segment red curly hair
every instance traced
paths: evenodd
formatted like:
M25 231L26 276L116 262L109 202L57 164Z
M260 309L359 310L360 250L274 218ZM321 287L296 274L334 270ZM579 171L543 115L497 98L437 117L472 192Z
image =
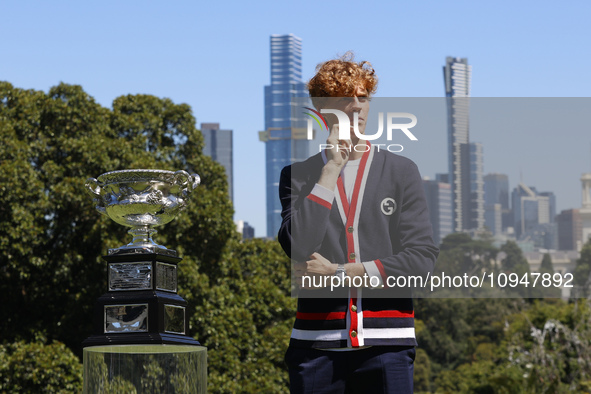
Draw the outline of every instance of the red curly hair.
M348 52L338 59L330 60L319 64L316 68L316 74L307 84L308 90L314 106L317 108L321 107L323 102L322 97L350 97L354 96L358 86L363 86L370 96L377 90L378 79L369 61L354 62L354 53Z

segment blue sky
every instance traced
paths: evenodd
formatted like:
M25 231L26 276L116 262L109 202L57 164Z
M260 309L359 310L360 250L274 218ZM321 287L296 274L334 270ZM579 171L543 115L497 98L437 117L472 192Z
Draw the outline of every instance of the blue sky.
M380 79L377 97L443 97L442 67L446 56L467 57L473 68L472 95L479 97L589 97L591 90L591 22L591 1L513 1L499 0L492 2L467 1L289 1L222 2L179 1L171 2L139 1L114 2L34 1L0 3L0 79L19 87L46 91L60 82L79 84L102 105L110 107L114 98L124 94L147 93L191 105L197 122L219 122L222 128L234 129L235 195L236 219L246 220L255 227L257 236L265 235L264 166L264 145L258 141L258 131L264 127L263 86L270 83L269 35L292 33L303 39L303 79L309 79L318 63L350 50L355 51L358 59L372 61ZM578 114L582 120L577 127L564 128L556 121L552 127L513 131L503 124L498 136L489 130L471 130L471 140L484 143L484 172L507 172L511 188L522 178L526 184L556 192L558 209L576 208L581 205L580 174L591 171L591 128L585 120L589 101L582 99ZM447 169L446 153L416 157L424 176L432 176ZM425 139L440 141L440 149L446 152L445 135L424 135ZM425 143L425 149L439 149Z

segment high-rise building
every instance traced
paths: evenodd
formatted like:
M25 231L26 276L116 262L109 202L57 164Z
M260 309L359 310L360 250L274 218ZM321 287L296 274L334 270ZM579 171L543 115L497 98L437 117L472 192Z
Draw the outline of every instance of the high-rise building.
M471 77L471 68L466 58L447 57L445 66L443 67L448 120L448 151L449 179L452 189L453 217L454 231L461 231L484 228L484 197L482 175L482 144L470 144L469 133L469 108Z
M265 130L259 133L259 139L265 143L266 155L266 193L267 237L276 237L281 223L281 206L278 196L278 188L281 170L286 166L309 158L309 142L306 138L306 134L301 132L307 125L299 114L301 110L301 103L295 103L295 98L307 97L306 85L302 81L302 44L301 39L292 34L286 35L271 35L270 40L271 64L271 84L265 87Z
M558 250L579 250L582 245L582 221L578 209L570 209L568 210L563 210L560 214L556 215L555 221L557 225L558 241Z
M500 204L502 209L509 209L509 183L507 174L491 173L484 176L485 205Z
M495 203L497 204L490 204L485 206L485 224L488 229L493 235L498 236L502 234L502 211L501 204Z
M591 173L586 173L581 176L582 190L582 206L579 212L582 223L582 243L584 244L591 239Z
M254 238L255 234L255 229L246 222L242 220L237 220L239 221L235 221L237 231L241 234L243 239L250 239Z
M233 130L221 130L219 123L201 123L201 132L204 138L205 145L204 148L203 153L209 156L214 160L224 166L228 184L228 190L230 199L233 203Z
M522 239L533 231L537 231L538 225L544 225L553 223L552 210L555 205L555 198L553 192L545 192L541 193L537 192L536 188L527 186L521 183L512 191L512 204L514 219L514 226L516 235L518 239Z
M435 176L435 180L439 182L446 183L450 183L449 180L449 173L437 173Z
M538 195L541 196L548 197L548 207L549 221L550 223L554 223L555 218L556 214L556 197L554 193L552 192L539 192Z
M434 180L423 180L423 185L431 222L433 229L433 236L435 244L440 244L444 237L453 232L452 211L452 202L451 187L449 183L445 183Z
M513 222L509 204L509 185L508 176L504 174L494 173L484 175L484 193L485 215L485 225L491 230L494 235L500 235L502 231L509 227L513 227Z
M470 149L470 201L469 199L470 208L469 219L470 217L469 228L472 229L483 229L485 224L484 215L484 192L483 169L483 147L481 143L475 143L469 143Z

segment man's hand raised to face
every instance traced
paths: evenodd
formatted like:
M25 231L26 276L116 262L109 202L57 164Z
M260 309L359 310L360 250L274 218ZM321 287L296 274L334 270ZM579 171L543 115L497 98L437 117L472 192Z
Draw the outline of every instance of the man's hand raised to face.
M334 190L339 176L342 169L345 166L349 159L352 147L352 143L350 139L345 140L339 139L339 126L338 123L332 125L330 133L327 139L327 145L331 148L325 150L327 162L323 168L321 176L318 182L321 186L325 187L330 190Z

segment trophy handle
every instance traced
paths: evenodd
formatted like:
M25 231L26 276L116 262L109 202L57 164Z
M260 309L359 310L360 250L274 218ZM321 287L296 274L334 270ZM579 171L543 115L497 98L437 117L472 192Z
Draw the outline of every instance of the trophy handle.
M85 186L89 192L97 196L100 196L101 187L99 185L97 179L93 178L88 178L85 183Z
M85 186L90 193L98 197L93 200L96 204L96 210L102 214L107 215L105 208L103 205L103 200L100 193L101 191L101 187L98 183L97 179L93 178L88 178L85 183Z
M201 182L200 176L197 174L192 174L192 176L193 182L191 186L191 190L194 190Z
M179 170L174 173L174 182L180 186L182 186L182 194L187 197L200 183L200 176L196 174L191 175L187 172L183 170Z
M189 181L191 177L187 172L183 170L180 170L175 172L173 177L174 181L174 183L180 186L186 186Z

